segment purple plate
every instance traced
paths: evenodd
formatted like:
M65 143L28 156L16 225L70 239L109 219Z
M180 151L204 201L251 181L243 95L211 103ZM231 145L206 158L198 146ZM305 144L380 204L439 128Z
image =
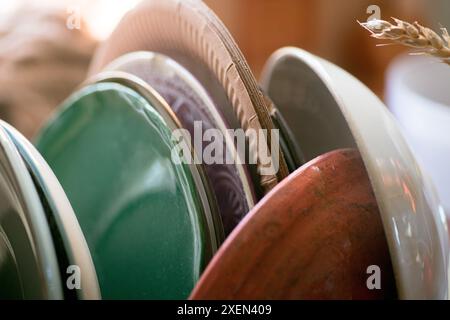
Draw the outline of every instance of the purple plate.
M245 165L237 163L231 164L226 163L226 153L236 154L236 147L234 139L227 130L229 126L224 117L216 107L204 88L184 67L165 55L149 52L135 52L124 55L112 62L106 69L110 70L127 72L142 79L156 90L168 103L181 122L182 126L190 132L194 149L196 145L194 141L196 121L198 129L200 123L202 135L207 129L218 129L223 135L223 143L222 154L217 157L223 160L219 163L205 164L205 168L208 179L214 192L222 219L225 234L227 236L256 203L256 197L248 169ZM202 160L203 151L210 142L204 142L202 138L201 150L196 149L197 157Z

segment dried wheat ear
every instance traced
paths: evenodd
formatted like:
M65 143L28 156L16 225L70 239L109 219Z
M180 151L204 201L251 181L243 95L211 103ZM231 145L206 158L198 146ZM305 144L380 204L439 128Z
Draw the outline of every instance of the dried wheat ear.
M371 20L364 23L358 22L359 24L370 32L372 37L383 40L387 40L410 47L417 49L416 54L427 54L438 58L448 65L450 65L450 37L446 28L441 28L441 36L431 29L421 25L417 22L409 23L396 18L392 18L395 24L382 20Z

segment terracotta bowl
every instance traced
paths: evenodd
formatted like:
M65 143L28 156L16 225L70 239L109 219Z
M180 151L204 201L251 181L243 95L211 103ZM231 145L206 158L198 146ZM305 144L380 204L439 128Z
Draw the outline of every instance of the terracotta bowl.
M207 268L191 295L190 299L376 299L396 297L395 282L388 248L376 200L360 155L355 149L344 149L325 154L307 163L284 180L257 205L225 242ZM371 266L379 268L380 289L369 290L367 282L372 283L370 278L373 273Z

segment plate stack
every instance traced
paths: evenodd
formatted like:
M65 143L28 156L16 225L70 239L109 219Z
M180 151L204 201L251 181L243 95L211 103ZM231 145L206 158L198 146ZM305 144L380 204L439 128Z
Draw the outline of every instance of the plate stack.
M93 59L90 78L66 100L32 145L12 127L2 121L0 131L0 266L1 298L77 299L446 299L448 294L448 238L445 217L428 179L422 174L390 114L376 96L352 76L333 64L297 48L282 48L269 59L259 85L239 49L219 19L201 1L148 0L127 14Z

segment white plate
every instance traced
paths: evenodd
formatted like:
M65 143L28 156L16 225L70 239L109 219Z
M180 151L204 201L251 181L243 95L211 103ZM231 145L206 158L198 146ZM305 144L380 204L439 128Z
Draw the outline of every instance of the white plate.
M67 272L68 267L73 266L79 267L81 272L80 284L80 288L74 291L76 297L80 299L100 299L100 292L97 277L90 253L85 239L70 203L59 182L50 168L40 154L31 143L10 125L0 120L0 125L8 134L25 162L36 185L42 192L41 197L42 201L48 209L47 219L52 219L50 224L57 227L51 230L54 243L61 240L61 245L56 247L60 249L56 254L64 256L63 260L60 259L60 264L61 272L70 276ZM61 265L61 261L64 261L66 265Z
M318 154L338 148L357 146L362 156L369 175L380 210L387 238L395 274L399 299L448 299L448 256L449 250L447 228L444 212L428 179L423 175L390 113L377 96L350 74L329 62L296 48L282 48L269 59L262 78L263 87L290 125L307 160Z
M62 283L55 248L52 240L49 226L38 194L31 177L18 151L6 132L0 126L0 273L0 282L2 287L0 294L3 298L22 299L63 299Z

